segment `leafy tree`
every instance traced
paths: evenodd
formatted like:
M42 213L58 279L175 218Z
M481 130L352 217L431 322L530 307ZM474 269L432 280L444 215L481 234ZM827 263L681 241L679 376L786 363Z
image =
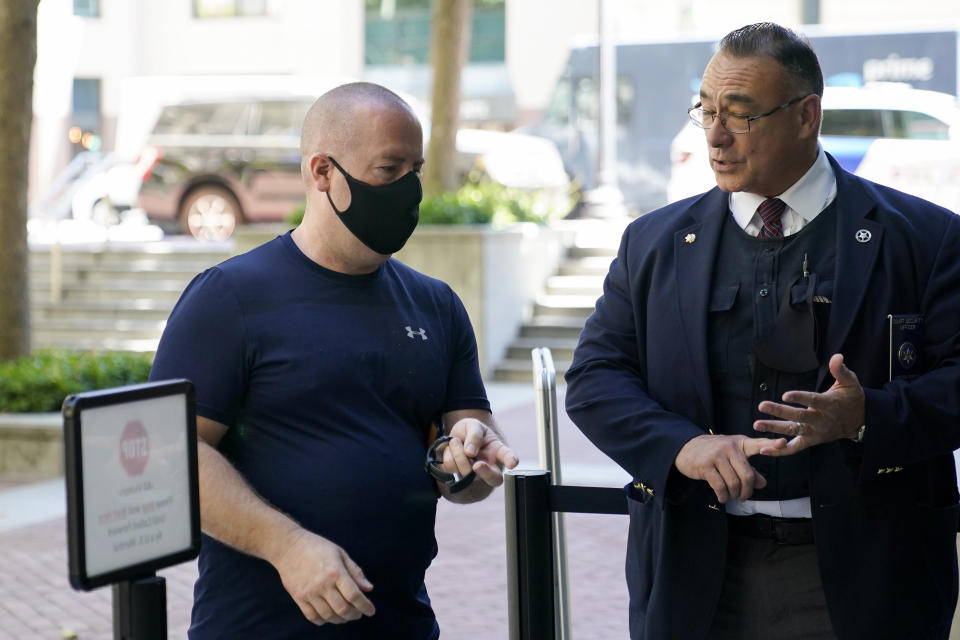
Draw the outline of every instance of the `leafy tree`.
M27 234L26 229L29 152L32 115L33 77L37 54L37 9L39 0L0 0L0 115L0 195L0 321L0 361L9 360L29 353L29 311Z
M426 194L438 194L445 191L454 191L458 186L455 165L456 135L459 125L461 71L466 61L469 46L472 5L472 0L433 0L431 32L430 62L433 74L431 97L432 104L431 129L423 177L424 190Z

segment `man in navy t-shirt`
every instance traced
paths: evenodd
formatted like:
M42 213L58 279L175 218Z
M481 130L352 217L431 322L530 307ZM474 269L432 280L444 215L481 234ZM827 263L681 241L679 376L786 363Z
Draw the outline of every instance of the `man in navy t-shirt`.
M293 231L203 273L190 284L171 315L156 356L151 378L189 377L196 387L203 538L190 638L438 638L439 631L424 584L424 573L437 551L434 526L438 494L457 502L480 501L502 482L501 469L518 464L494 423L479 373L475 339L464 307L448 286L390 259L412 233L421 196L422 128L407 104L392 92L367 82L341 86L320 97L305 117L301 145L306 207L303 223ZM443 424L452 438L442 453L442 471L476 479L458 491L426 474L424 463L431 425Z

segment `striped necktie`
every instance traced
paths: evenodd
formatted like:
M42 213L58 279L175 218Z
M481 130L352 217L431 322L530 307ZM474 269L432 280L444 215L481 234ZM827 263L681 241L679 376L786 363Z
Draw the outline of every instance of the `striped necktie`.
M757 209L757 214L760 216L763 226L757 236L760 239L774 239L783 237L783 231L781 217L787 205L781 200L777 198L771 198L764 201Z

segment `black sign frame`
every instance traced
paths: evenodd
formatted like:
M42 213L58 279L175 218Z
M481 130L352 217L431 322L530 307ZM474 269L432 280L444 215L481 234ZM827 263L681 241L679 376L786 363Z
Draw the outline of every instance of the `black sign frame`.
M67 512L66 517L70 584L74 589L88 591L105 585L152 575L156 570L194 559L199 554L201 538L200 530L195 393L192 383L185 379L175 379L86 392L69 395L62 405ZM159 398L183 394L185 401L186 413L185 417L190 528L190 543L187 548L99 574L89 575L87 571L83 465L81 439L84 410Z

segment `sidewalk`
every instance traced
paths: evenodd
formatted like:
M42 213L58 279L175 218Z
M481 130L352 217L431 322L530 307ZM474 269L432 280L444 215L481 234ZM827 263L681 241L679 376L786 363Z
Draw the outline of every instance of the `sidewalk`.
M0 640L44 640L75 637L79 640L112 640L111 590L105 587L88 593L72 591L68 583L62 479L0 490L0 546L4 556L0 571ZM445 639L507 639L508 632L506 560L503 493L501 489L482 503L465 506L440 501L436 530L440 553L427 573L427 586ZM623 574L627 521L625 516L570 514L566 516L573 635L578 640L609 640L627 637L627 597ZM487 386L496 417L521 461L520 468L538 468L535 404L531 385L495 383ZM620 486L628 480L625 473L610 462L574 428L562 410L562 389L559 434L565 484ZM167 580L168 638L186 638L197 563L190 562L158 572Z

